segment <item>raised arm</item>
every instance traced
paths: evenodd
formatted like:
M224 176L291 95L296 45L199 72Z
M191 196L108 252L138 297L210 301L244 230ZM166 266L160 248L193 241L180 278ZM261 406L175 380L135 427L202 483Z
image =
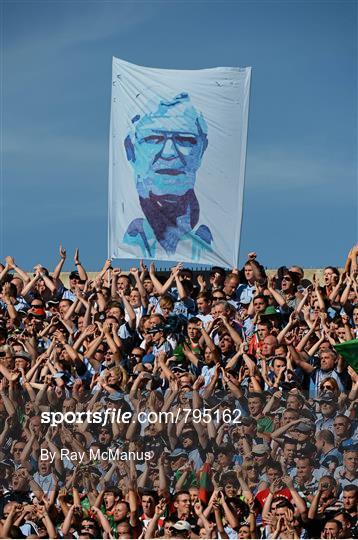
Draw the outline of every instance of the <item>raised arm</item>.
M55 268L52 274L53 279L57 282L59 281L59 278L64 264L66 259L66 250L60 244L59 251L60 259Z
M75 254L74 257L74 263L75 265L81 280L86 281L87 281L88 277L86 271L80 261L79 256L79 248L76 248Z
M305 515L307 512L307 507L305 501L299 494L295 488L292 481L291 477L287 475L282 478L283 483L286 484L286 485L290 492L292 497L292 500L297 510L301 516L301 517L305 517Z
M143 307L147 308L148 306L148 296L141 280L140 277L138 268L134 267L130 269L130 274L134 276L136 287L138 290L141 297L141 300Z
M296 351L295 347L292 345L288 345L288 349L290 353L293 362L300 367L307 373L310 374L315 370L314 366L303 360L300 353Z
M313 274L313 279L314 289L316 293L317 301L318 301L320 310L325 311L325 305L324 301L319 284L319 282L315 274Z
M282 438L282 435L289 430L295 425L296 425L304 420L300 417L299 419L293 420L284 425L280 427L270 434L272 439L276 440Z
M319 485L319 487L311 502L310 507L308 513L308 518L314 520L317 518L319 504L322 496L321 485Z
M341 305L344 306L348 301L349 295L353 284L353 280L348 274L346 277L345 283L345 287L342 293L340 300Z
M160 296L164 295L169 289L171 286L174 280L174 275L171 273L169 277L163 286L156 276L155 271L155 267L154 263L150 263L149 275L151 280L156 290Z
M47 274L41 264L39 264L34 267L35 272L39 272L39 278L43 280L46 286L50 291L52 295L56 292L57 288L54 282Z
M136 326L136 315L128 299L124 293L120 291L119 295L123 303L124 309L129 318L128 324L132 330L135 330Z
M183 267L182 263L180 263L172 270L174 277L176 285L176 287L178 291L179 298L182 300L188 297L188 295L179 276L181 268Z
M17 323L18 321L18 314L13 305L11 300L10 291L10 287L11 289L10 283L5 283L2 288L2 293L4 302L6 303L6 307L10 318L13 323Z
M221 315L220 318L222 320L225 327L231 337L236 345L240 346L243 341L240 335L231 325L225 316Z
M5 259L6 263L9 268L14 269L17 274L23 281L25 285L30 281L30 279L27 273L15 263L13 257L9 256L8 255Z
M220 366L218 363L215 367L215 370L213 376L210 381L210 383L206 386L202 395L203 399L207 399L211 396L218 381L219 377L220 370Z
M166 501L163 497L155 507L155 512L153 516L149 522L147 528L145 532L144 539L151 539L155 538L160 517L164 514L166 506Z
M287 324L279 333L277 337L278 343L281 344L285 336L293 327L296 323L298 319L297 313L295 311L290 314L289 320Z
M36 283L40 278L40 272L36 272L32 279L25 285L22 291L22 296L26 298L26 297L34 287Z
M286 302L279 292L275 289L274 284L274 279L273 275L268 277L268 282L267 287L270 293L279 306L282 307L286 306Z

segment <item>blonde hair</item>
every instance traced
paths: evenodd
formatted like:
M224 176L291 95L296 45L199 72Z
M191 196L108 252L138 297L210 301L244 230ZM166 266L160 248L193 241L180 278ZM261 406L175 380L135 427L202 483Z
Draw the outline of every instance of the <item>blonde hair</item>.
M0 351L3 352L7 353L13 357L14 357L14 352L11 346L7 344L5 344L0 347Z
M174 303L172 299L168 296L164 296L160 299L159 303L160 307L168 308L173 309L174 305Z
M117 366L115 367L110 369L111 372L113 372L114 376L118 377L119 381L119 385L122 391L125 392L127 388L128 379L128 375L125 369L121 366Z

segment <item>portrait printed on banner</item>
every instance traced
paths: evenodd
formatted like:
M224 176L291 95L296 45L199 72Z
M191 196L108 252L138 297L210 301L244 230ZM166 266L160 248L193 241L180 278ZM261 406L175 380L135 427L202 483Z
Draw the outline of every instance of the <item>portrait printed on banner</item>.
M208 226L200 222L200 205L195 192L196 176L208 145L208 126L203 116L193 105L188 93L183 92L168 100L160 100L150 111L143 115L136 115L132 120L132 128L124 140L126 157L132 168L140 205L145 217L135 218L129 225L122 240L126 244L139 247L141 256L155 258L161 248L168 256L174 256L180 244L185 243L191 250L193 260L198 260L204 251L213 249L214 239Z

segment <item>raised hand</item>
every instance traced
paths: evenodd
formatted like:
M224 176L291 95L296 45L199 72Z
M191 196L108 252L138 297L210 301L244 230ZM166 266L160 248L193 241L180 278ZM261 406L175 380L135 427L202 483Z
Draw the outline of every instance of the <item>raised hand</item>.
M138 277L139 275L139 269L135 267L132 267L130 270L130 274L134 276L134 277Z
M80 265L79 252L79 248L76 248L74 256L74 262L76 266L79 265Z
M217 272L214 274L213 285L214 288L220 286L221 281L221 277L220 273Z
M66 258L66 250L61 244L59 247L59 254L61 259L65 260Z
M65 344L66 342L66 340L63 334L60 330L56 330L54 333L54 336L57 342L59 342L61 344Z
M286 485L288 489L291 489L293 486L293 482L292 478L288 475L286 475L282 477L282 482Z
M179 276L179 274L183 267L184 266L183 263L178 263L176 266L171 269L172 275L176 276L175 277Z
M205 288L206 284L204 276L200 274L200 275L197 276L197 281L199 285L201 288Z
M84 329L83 333L87 338L95 333L97 328L96 325L89 325Z
M43 270L43 266L40 264L38 264L33 267L33 268L35 272L36 275L39 275Z
M282 482L281 483L281 479L275 479L270 486L269 489L272 494L274 494L278 491L280 490Z
M165 497L164 499L163 497L155 507L155 514L159 516L163 515L165 511L167 504Z
M12 256L6 256L5 259L5 261L7 265L10 269L13 269L15 266L15 262Z
M358 375L355 371L352 366L349 365L348 368L348 373L351 378L353 383L358 383Z
M197 500L194 504L194 510L195 514L199 517L202 514L203 510L202 504L200 500Z
M292 324L296 323L298 321L299 317L296 311L294 311L290 314L289 318L289 322Z
M10 299L11 287L10 283L6 282L3 286L2 288L2 292L3 296L5 299Z

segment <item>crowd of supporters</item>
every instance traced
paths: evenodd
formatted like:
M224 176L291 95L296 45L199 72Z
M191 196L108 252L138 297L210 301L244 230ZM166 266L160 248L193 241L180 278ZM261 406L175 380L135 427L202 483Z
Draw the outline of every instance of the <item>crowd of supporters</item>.
M0 266L0 538L233 538L357 538L358 446L357 432L358 364L354 341L358 336L358 246L352 248L341 271L329 265L309 282L300 266L283 267L268 273L251 252L243 268L227 271L216 266L206 275L195 275L180 263L165 274L140 262L126 274L106 260L101 272L91 281L76 251L67 289L61 279L67 251L60 247L58 264L52 273L39 264L30 275L9 255ZM103 419L106 412L129 413L129 423L117 417L105 423L91 422L88 411ZM348 358L339 347L346 343L352 347ZM63 418L54 423L45 418Z

